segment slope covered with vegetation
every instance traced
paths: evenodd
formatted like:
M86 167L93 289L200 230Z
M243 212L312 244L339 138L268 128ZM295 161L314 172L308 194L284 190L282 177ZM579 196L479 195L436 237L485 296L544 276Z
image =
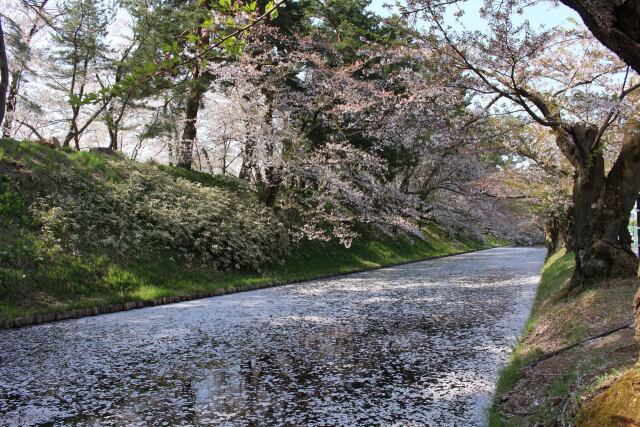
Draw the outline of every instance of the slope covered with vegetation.
M630 398L638 384L632 381L639 372L633 368L637 361L638 347L633 338L633 296L638 287L638 279L610 281L577 293L567 292L575 266L574 255L563 249L549 257L544 267L536 299L522 339L515 348L510 364L502 372L497 385L497 393L491 415L491 426L568 425L609 426L620 425L635 425L640 422L640 399Z
M480 12L465 0L415 0L399 3L382 14L371 0L145 1L109 2L104 0L10 1L0 14L0 122L3 137L41 140L77 153L3 141L0 151L0 321L30 314L171 296L201 294L226 287L279 282L421 258L483 246L483 242L444 233L440 228L499 235L528 245L546 237L550 254L569 241L580 262L574 265L569 254L551 256L527 331L500 383L494 423L560 423L580 416L582 398L593 406L582 413L604 424L597 403L585 386L615 367L628 366L637 354L629 327L596 339L583 340L631 322L632 301L640 260L633 254L627 223L640 191L640 25L638 1L560 0L555 2L486 0ZM465 13L474 13L482 32L452 24ZM111 157L78 152L106 142L119 155ZM179 165L182 169L127 161L146 155ZM334 237L347 244L359 233L351 248L317 240ZM407 235L423 228L429 237L424 241ZM635 303L637 329L640 334L640 303ZM216 177L214 173L237 175L241 180ZM627 423L628 413L608 414ZM616 385L607 396L625 395ZM393 240L375 229L399 235ZM558 11L541 10L551 2Z
M453 239L433 224L424 227L426 240L403 236L391 239L368 229L349 249L334 242L303 241L296 243L288 238L285 226L273 211L259 202L255 191L243 181L159 165L136 163L118 155L56 150L37 144L5 140L0 143L0 221L3 231L0 237L0 322L31 314L108 305L128 301L146 301L164 297L197 295L220 289L267 283L279 283L359 270L485 247L488 243L462 236Z

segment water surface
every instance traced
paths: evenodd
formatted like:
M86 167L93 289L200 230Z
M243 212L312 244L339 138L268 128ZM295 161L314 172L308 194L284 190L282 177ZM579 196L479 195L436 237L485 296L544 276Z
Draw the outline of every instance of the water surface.
M112 425L149 426L153 425L288 426L485 426L495 379L525 321L533 299L545 253L539 248L502 248L313 282L0 332L0 425Z

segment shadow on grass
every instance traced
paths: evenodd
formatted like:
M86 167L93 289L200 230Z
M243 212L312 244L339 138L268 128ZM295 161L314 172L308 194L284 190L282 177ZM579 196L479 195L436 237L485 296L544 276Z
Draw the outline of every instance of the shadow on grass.
M365 230L362 238L356 239L350 249L335 242L327 243L304 241L292 248L282 262L264 266L258 271L239 271L223 273L197 264L191 264L167 249L151 245L138 253L123 254L108 248L89 245L78 253L63 249L55 249L43 239L29 207L34 200L48 194L66 192L72 198L87 192L101 196L114 210L108 214L118 215L119 204L114 200L110 183L117 183L127 179L127 160L118 155L56 150L33 143L2 140L0 146L0 220L4 230L0 239L0 322L30 315L117 304L132 301L148 301L163 297L196 295L221 289L272 283L276 284L356 271L489 247L500 242L487 243L467 236L450 236L434 224L424 226L425 240L407 236L394 238ZM246 184L237 179L187 171L169 166L136 163L134 167L143 173L146 168L160 169L175 179L181 178L210 187L217 187L231 195L247 190L247 197L255 196Z

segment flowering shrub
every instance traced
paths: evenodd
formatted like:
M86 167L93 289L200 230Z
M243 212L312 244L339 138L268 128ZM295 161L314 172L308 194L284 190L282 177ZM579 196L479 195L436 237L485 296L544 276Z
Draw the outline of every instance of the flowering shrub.
M31 209L47 242L59 248L81 253L91 247L99 247L125 255L138 254L158 247L190 262L197 262L220 270L257 269L265 263L276 261L284 254L286 247L286 230L269 209L263 207L249 191L232 192L214 187L206 187L182 178L175 179L154 165L143 165L124 162L113 162L112 166L117 166L118 178L106 180L96 173L89 180L77 170L58 170L51 178L57 185L57 190L38 198L32 205Z

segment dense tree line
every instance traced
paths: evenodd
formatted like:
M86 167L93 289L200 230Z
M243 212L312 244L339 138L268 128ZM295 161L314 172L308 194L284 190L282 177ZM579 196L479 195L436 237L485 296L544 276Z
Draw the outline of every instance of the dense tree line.
M45 0L14 2L13 12L2 17L7 56L2 77L3 136L53 141L79 150L99 144L140 159L156 158L184 168L234 175L255 185L264 204L291 219L294 234L311 238L338 238L347 243L356 235L354 226L365 223L388 231L399 229L420 234L420 221L431 220L450 228L531 240L544 233L551 251L564 244L576 252L578 265L572 286L577 289L600 278L636 276L638 260L631 250L626 224L640 184L634 115L637 110L637 68L632 1L618 7L606 2L562 2L578 11L593 35L581 27L534 29L526 20L526 3L486 1L482 13L488 27L484 33L453 30L444 19L454 2L411 0L393 9L395 14L384 19L370 11L368 0L235 1L199 2L180 0L135 1L69 0L52 5ZM518 15L525 6L524 22Z
M11 87L4 130L5 137L32 138L78 149L107 145L134 158L167 161L183 168L235 175L254 184L264 204L289 218L294 236L321 239L337 238L349 245L360 223L390 232L399 229L420 235L420 223L433 220L453 231L465 229L478 235L489 233L535 241L538 234L528 201L507 197L490 187L492 178L503 169L508 151L483 113L470 107L469 91L454 83L464 78L399 15L386 20L368 10L369 0L328 1L247 2L137 1L69 0L55 4L23 0L5 21L10 23L8 50ZM526 207L523 214L516 213L515 203Z

